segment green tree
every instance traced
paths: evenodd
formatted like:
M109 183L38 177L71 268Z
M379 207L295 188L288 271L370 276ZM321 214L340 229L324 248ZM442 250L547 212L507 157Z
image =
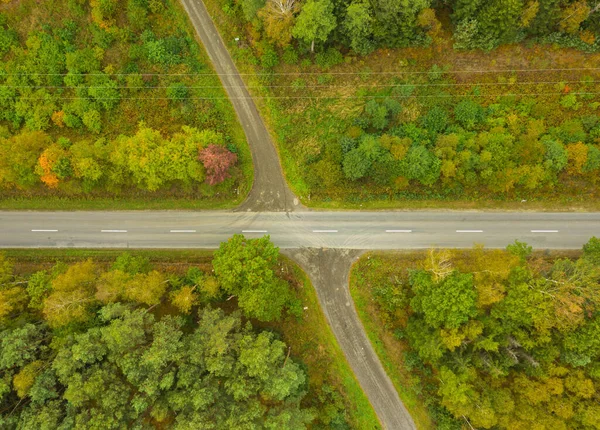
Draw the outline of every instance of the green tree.
M239 2L241 6L243 13L244 17L248 22L252 22L255 18L258 12L261 8L265 6L266 0L240 0Z
M476 315L477 311L476 304L478 295L473 287L473 278L471 274L452 273L439 282L434 282L429 273L422 271L410 273L411 287L415 295L411 302L411 307L418 312L422 312L425 320L431 327L438 328L442 327L451 328L457 328Z
M302 8L292 32L295 37L311 44L311 52L314 52L314 47L315 41L325 42L330 34L336 27L336 19L333 12L334 7L330 0L309 0Z
M356 1L348 5L346 12L346 18L343 23L346 34L350 41L350 45L353 50L362 55L366 55L373 51L375 47L374 41L372 40L373 30L373 20L371 6L366 2Z
M345 177L351 180L357 180L365 176L368 172L371 167L372 161L366 157L362 150L358 148L356 148L347 153L344 157L343 164L343 170Z
M264 321L270 321L280 319L284 307L291 301L291 294L288 284L275 276L274 270L276 266L279 250L270 242L269 235L259 239L247 239L242 235L236 234L226 242L222 243L214 255L213 266L217 277L223 289L228 293L237 296L239 305L246 315Z
M404 47L424 39L424 34L418 25L417 18L422 11L430 6L431 0L402 0L398 1L384 0L376 0L372 2L375 21L373 28L374 36L379 43L385 46L394 47Z

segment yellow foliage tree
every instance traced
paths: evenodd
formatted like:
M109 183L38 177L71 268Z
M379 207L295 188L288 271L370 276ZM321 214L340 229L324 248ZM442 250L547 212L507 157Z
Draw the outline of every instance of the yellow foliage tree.
M266 4L262 9L258 11L258 16L263 20L265 34L268 40L283 48L290 44L292 37L292 30L294 26L294 13L296 10L296 4L295 0L267 0Z
M587 160L589 150L588 146L581 142L576 143L567 145L568 161L568 166L567 170L569 174L582 174L582 170Z
M562 18L559 24L560 30L570 34L575 34L579 30L581 23L587 19L590 14L591 9L586 0L580 0L569 5L562 10L561 17Z
M90 305L94 300L95 285L98 277L98 268L95 263L88 259L87 261L77 263L69 267L65 273L57 276L52 283L52 293L44 300L43 313L51 327L58 327L66 325L73 322L84 322L89 318L88 309Z
M170 298L172 304L181 312L185 314L189 314L193 306L197 303L198 299L198 295L194 293L195 287L185 286L180 289L171 293Z
M129 300L150 305L156 305L161 301L167 287L164 275L157 271L153 271L147 274L137 274L125 284L124 296Z
M124 293L126 283L131 279L130 275L120 270L115 270L103 273L100 277L96 286L96 292L95 297L103 303L112 303L120 300Z
M28 393L41 369L43 368L44 362L39 360L30 363L24 366L13 378L13 385L16 391L17 391L17 395L21 398L25 397Z

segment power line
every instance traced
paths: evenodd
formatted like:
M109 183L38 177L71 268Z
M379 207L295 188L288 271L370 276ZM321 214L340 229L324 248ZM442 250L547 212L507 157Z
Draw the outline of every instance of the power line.
M401 84L360 84L334 85L320 84L314 85L306 84L300 88L351 88L362 87L366 88L381 87L391 87L395 88L402 87L449 87L472 86L491 86L514 85L530 85L563 84L591 84L600 82L595 80L589 81L536 81L514 82L485 82L463 83L435 83L413 84L409 83ZM0 85L0 88L7 88L22 89L26 88L35 89L101 89L106 88L101 86L82 86L72 87L68 86L20 85ZM114 86L110 89L168 89L168 86ZM241 86L209 86L187 86L186 89L215 89L224 88L228 89L235 88L244 88ZM247 88L299 88L294 85L262 85L253 86L244 86Z
M268 72L246 73L218 73L214 72L206 73L145 73L141 72L135 73L63 73L29 73L13 72L0 73L0 76L64 76L68 75L75 76L128 76L132 75L153 76L257 76L278 76L301 75L394 75L417 74L431 74L442 73L440 74L478 73L482 74L489 73L509 73L540 72L563 71L600 71L600 67L580 68L549 68L527 69L501 69L479 70L457 70L421 71L373 71L365 70L358 72L326 72L322 71L318 72Z
M515 93L493 94L459 94L455 95L449 94L435 95L395 96L401 98L443 98L466 97L499 97L557 95L598 95L600 92L543 92L541 93ZM249 99L354 99L377 98L387 98L391 96L364 95L366 96L276 96L222 97L184 97L180 99L193 100L204 100ZM111 98L92 98L97 101L104 100L171 100L171 98L165 97L113 97ZM92 97L66 97L58 96L59 99L68 100L88 100ZM40 100L36 97L16 97L16 98L28 100ZM0 97L0 100L12 99L12 97Z

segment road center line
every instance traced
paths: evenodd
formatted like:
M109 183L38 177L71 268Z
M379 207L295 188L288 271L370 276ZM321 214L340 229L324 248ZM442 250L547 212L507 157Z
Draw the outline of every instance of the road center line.
M127 233L127 230L101 230L102 233Z
M337 230L313 230L313 233L336 233L339 231Z
M484 231L482 230L456 230L457 233L481 233Z
M387 234L388 233L412 233L412 230L385 230Z
M242 233L267 233L267 230L242 230Z
M560 231L556 230L531 230L531 233L557 233Z
M196 233L196 230L170 230L170 233Z
M56 229L33 229L30 231L35 232L58 232L58 230Z

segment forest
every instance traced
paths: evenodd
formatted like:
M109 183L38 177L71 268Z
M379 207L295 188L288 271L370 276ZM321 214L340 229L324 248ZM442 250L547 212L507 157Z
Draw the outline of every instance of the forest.
M335 343L326 345L321 333L328 329L317 305L301 289L313 286L300 283L296 267L282 259L268 237L252 240L239 235L222 244L212 257L209 253L194 264L182 264L183 258L169 253L166 258L121 252L109 258L99 253L94 257L52 260L29 251L19 258L0 257L0 427L43 429L70 428L93 429L142 428L245 428L286 429L323 428L348 429L356 425L356 410L370 407L366 398L348 398L347 386L339 382L344 370L336 370ZM371 409L366 417L377 423Z
M252 175L250 154L244 136L226 96L179 3L168 0L58 0L45 2L25 1L4 2L0 9L0 194L6 197L21 196L62 196L74 199L111 196L155 198L159 196L194 197L202 199L239 200L248 190Z
M314 53L316 45L338 45L364 56L379 48L395 48L426 45L439 35L440 28L444 25L453 33L455 49L479 49L490 50L502 44L517 43L527 39L557 42L591 51L600 49L600 3L594 0L407 0L402 1L382 0L369 1L357 0L225 0L224 11L234 14L234 8L239 8L240 14L252 27L253 31L274 45L284 48L294 43Z
M394 369L392 373L426 409L429 417L422 420L423 428L450 429L473 428L516 429L600 429L600 314L598 308L600 301L600 239L592 238L578 254L547 255L517 241L503 250L484 250L480 245L471 250L434 249L418 253L372 254L358 262L351 275L351 291L363 319L372 317L370 340L383 348L384 359Z

